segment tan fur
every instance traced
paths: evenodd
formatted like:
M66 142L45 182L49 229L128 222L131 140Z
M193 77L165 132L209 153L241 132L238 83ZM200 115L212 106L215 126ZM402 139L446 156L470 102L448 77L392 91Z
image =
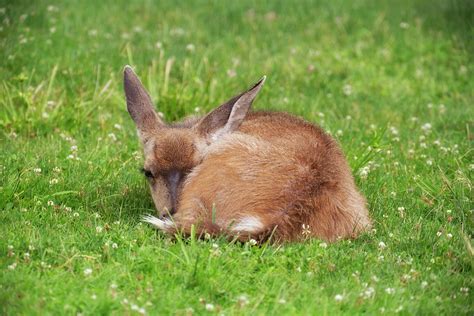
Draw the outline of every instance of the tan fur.
M154 177L150 182L155 204L161 212L162 219L146 219L162 230L173 233L177 230L190 233L192 224L202 233L223 234L243 240L251 238L262 241L271 237L277 241L298 241L312 236L328 241L354 237L371 226L365 200L356 187L350 169L338 144L320 128L303 120L285 113L271 112L250 112L243 116L264 81L261 81L247 92L235 97L201 120L191 120L186 124L158 128L145 136L144 145L152 143L152 148L145 151L145 168L153 172ZM169 170L176 170L185 175L180 183L175 214L171 218L174 224L170 225L170 219L165 219L163 209L170 207L170 198L160 174L168 174ZM225 122L235 112L240 113L231 124ZM239 109L229 114L234 104L238 104ZM241 108L239 103L248 103Z

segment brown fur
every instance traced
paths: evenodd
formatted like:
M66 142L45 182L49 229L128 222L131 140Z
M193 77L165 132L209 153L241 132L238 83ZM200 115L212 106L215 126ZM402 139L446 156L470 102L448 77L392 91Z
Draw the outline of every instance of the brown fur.
M280 241L295 241L314 236L331 242L341 238L352 238L371 226L365 200L356 188L350 169L338 144L319 127L288 114L275 112L248 112L244 119L240 117L247 112L254 97L263 83L263 79L249 90L231 99L201 120L193 119L184 124L164 127L158 121L156 130L149 132L149 108L145 110L147 132L142 137L145 149L145 167L154 173L150 183L156 206L161 212L162 220L169 224L157 227L172 233L178 230L189 233L193 224L201 233L224 234L243 240L252 239L263 240L270 238ZM167 211L162 209L171 206L161 175L166 174L171 170L177 170L184 175L178 187L179 192L172 226L166 216ZM140 131L140 125L136 109L133 113Z

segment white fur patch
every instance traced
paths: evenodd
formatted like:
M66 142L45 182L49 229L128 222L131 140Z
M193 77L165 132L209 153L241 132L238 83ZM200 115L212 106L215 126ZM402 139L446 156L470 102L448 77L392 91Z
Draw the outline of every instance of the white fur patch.
M150 215L144 215L142 219L143 221L151 224L158 229L166 231L174 226L174 224L171 219L165 218L167 219L162 220L154 216Z
M238 221L232 226L231 230L237 232L244 232L253 233L258 232L263 229L263 224L260 220L260 219L254 216L249 216L243 218Z

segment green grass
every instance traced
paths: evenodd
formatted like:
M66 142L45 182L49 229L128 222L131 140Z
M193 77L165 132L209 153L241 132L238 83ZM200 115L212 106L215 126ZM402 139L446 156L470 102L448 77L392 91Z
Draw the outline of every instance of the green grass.
M0 314L138 314L141 307L149 314L217 314L327 314L473 314L473 205L472 201L474 92L473 5L468 1L226 1L132 1L59 1L53 5L44 1L0 1L0 32ZM288 111L323 126L339 140L353 169L360 189L367 197L375 229L355 240L326 245L315 239L299 244L253 246L228 243L223 240L172 240L140 222L141 215L154 211L145 179L138 171L143 160L134 125L125 109L121 71L124 64L132 64L168 121L196 112L204 113L266 74L267 82L255 104L255 108ZM214 311L208 311L205 304L212 304Z

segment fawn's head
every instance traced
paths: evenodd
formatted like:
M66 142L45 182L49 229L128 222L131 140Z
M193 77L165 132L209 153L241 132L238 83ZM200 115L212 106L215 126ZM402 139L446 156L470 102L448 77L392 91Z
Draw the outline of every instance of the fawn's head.
M165 123L156 113L150 97L138 78L130 67L126 66L124 70L124 87L128 111L136 125L140 140L143 146L145 159L143 171L149 182L152 195L157 210L164 216L175 213L179 200L179 195L186 177L203 159L203 152L202 147L217 141L222 137L237 130L245 118L255 97L265 81L265 76L248 90L234 97L218 107L202 118L191 118L180 123L170 124Z

